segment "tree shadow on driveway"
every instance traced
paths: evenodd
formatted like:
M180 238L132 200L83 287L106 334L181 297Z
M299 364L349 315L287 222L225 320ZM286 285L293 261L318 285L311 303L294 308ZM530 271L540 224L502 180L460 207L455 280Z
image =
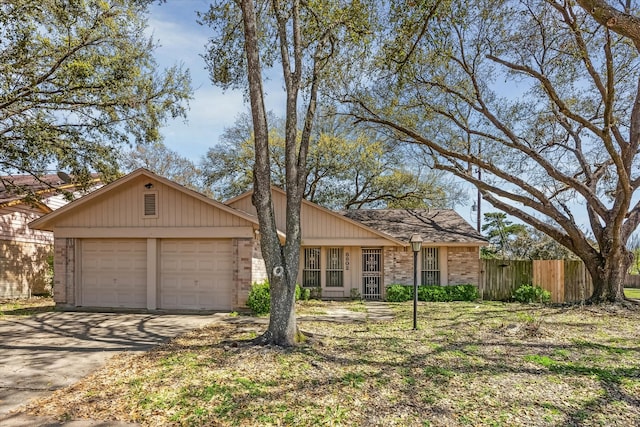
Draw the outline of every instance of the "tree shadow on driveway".
M0 421L11 411L35 397L72 384L103 365L114 353L126 351L145 351L182 333L218 321L224 314L194 315L75 312L48 312L25 318L0 320Z

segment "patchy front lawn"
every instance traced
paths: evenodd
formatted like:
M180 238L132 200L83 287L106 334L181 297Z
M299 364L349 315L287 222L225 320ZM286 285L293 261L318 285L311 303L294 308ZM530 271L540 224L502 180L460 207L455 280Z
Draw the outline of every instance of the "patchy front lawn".
M55 304L52 298L46 297L31 297L33 298L13 299L0 299L0 319L6 318L10 318L18 316L28 316L43 312L53 311L55 308Z
M624 291L626 297L629 298L640 299L640 289L632 288L625 288Z
M76 384L30 406L31 413L67 419L85 418L139 422L145 425L223 425L258 426L269 425L490 426L623 426L640 425L640 311L610 306L563 308L496 303L419 303L419 331L411 331L412 303L389 304L396 314L392 321L370 322L361 303L312 303L299 305L300 328L313 336L308 343L292 349L246 346L246 342L265 328L265 319L241 316L227 318L224 322L186 334L143 355L117 355L104 369ZM347 316L329 316L325 314L354 312L355 321L347 322Z

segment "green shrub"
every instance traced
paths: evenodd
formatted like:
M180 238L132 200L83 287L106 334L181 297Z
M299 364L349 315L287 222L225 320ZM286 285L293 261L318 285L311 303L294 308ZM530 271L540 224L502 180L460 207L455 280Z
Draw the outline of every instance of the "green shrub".
M445 302L452 301L449 291L447 290L448 286L418 286L418 301L439 302Z
M513 295L513 299L521 303L546 303L550 302L551 298L550 292L545 290L539 286L535 286L526 284L521 286L515 291Z
M302 287L298 284L296 284L296 301L300 300L307 301L310 299L311 294L311 290L308 288L304 288Z
M388 286L386 290L386 300L390 302L402 302L411 300L413 297L413 289L412 287L400 284L393 284Z
M253 284L248 296L247 305L255 314L266 314L270 312L270 286L269 282L266 278L263 282ZM297 284L296 283L295 294L295 300L310 300L311 290L308 288L304 288Z
M263 282L253 284L248 296L247 305L255 314L266 314L270 312L270 296L269 281L265 279Z
M473 301L477 299L479 295L476 286L468 284L463 285L439 286L418 286L418 300L422 301L435 302L464 301ZM399 302L408 301L413 299L413 287L399 284L394 284L387 287L387 301L394 302Z
M448 286L450 292L452 296L452 301L476 301L479 297L478 287L468 284L464 284L462 285Z

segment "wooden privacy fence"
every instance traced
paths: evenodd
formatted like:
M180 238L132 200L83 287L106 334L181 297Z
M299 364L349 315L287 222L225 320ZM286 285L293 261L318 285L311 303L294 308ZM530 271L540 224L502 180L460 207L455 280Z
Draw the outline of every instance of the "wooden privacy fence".
M552 302L561 303L578 302L583 301L591 296L593 289L590 277L582 261L566 260L545 260L523 261L493 260L481 260L481 285L479 290L482 298L486 300L510 300L516 289L525 284L537 285L550 292Z
M627 278L625 282L625 287L632 288L640 288L640 275L636 274L634 275L627 275Z
M532 266L532 262L528 261L496 260L483 260L481 262L481 285L479 290L482 298L486 300L497 300L502 301L511 299L514 292L517 288L523 284L527 284L531 282L533 273Z

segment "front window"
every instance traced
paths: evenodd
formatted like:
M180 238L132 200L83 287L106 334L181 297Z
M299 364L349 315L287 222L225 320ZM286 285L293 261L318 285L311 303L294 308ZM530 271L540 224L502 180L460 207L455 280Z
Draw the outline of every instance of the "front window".
M439 248L427 247L422 249L422 268L421 285L440 285L439 253Z
M327 251L326 285L328 287L343 287L343 248L328 248Z
M302 283L303 287L321 287L320 276L321 272L320 255L320 248L304 248L304 263Z

